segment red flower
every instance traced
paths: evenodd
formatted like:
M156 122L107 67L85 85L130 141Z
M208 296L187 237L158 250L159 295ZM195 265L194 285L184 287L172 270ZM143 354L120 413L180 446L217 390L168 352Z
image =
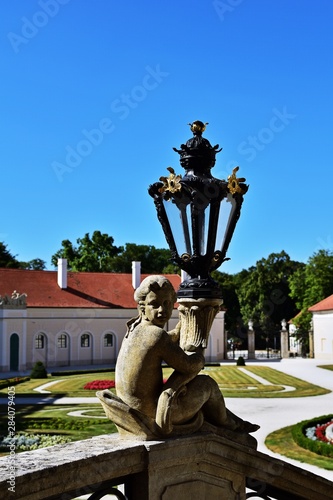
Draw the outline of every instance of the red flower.
M317 426L315 430L315 434L318 440L319 440L326 443L330 443L333 442L329 439L327 437L325 433L327 427L332 424L332 421L329 422L318 426Z
M112 380L95 380L86 384L85 384L83 388L87 390L101 390L106 389L115 388L115 382Z

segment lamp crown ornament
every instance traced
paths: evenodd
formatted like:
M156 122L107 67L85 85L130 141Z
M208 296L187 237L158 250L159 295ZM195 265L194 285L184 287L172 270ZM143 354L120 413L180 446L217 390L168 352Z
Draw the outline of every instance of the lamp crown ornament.
M207 123L198 120L188 124L193 132L193 137L189 139L186 143L181 145L180 149L174 148L172 149L180 155L180 165L186 170L189 175L199 175L201 174L210 176L210 170L215 164L216 158L216 154L222 150L222 148L219 149L219 145L212 146L208 140L202 137L202 133L205 131Z
M226 180L221 180L212 176L211 171L215 164L217 153L222 151L218 144L214 146L202 135L208 124L198 120L189 124L193 136L178 148L172 149L179 154L180 164L185 170L185 176L178 175L172 167L168 167L169 177L161 176L159 181L149 187L149 193L154 199L158 217L163 229L168 244L172 254L172 261L189 275L189 279L182 283L178 292L178 297L198 298L203 297L221 297L221 291L218 285L209 274L227 260L226 253L239 217L244 195L248 189L245 179L236 175L240 167L236 166Z

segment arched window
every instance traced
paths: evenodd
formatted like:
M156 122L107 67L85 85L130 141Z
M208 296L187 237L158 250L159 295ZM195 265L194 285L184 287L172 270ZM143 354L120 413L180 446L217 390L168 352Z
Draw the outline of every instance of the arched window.
M104 337L104 347L112 347L113 345L113 335L111 334L105 334Z
M57 344L58 348L67 348L67 336L66 334L62 334L58 337Z
M44 349L45 345L45 336L42 334L38 334L35 338L35 349Z
M88 334L83 334L81 337L81 347L90 347L90 335Z

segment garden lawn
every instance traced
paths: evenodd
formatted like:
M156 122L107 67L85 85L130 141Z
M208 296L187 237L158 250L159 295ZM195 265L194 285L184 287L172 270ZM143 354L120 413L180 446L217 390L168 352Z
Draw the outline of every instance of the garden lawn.
M329 390L322 388L268 367L260 366L249 366L243 367L248 371L270 382L273 385L264 385L245 373L238 366L225 366L221 367L206 367L203 373L209 374L219 385L225 397L280 398L300 397L321 395L329 393ZM290 386L296 389L292 391L284 391L282 386Z
M240 369L240 367L226 365L228 366L207 366L201 373L211 376L219 385L225 397L248 397L265 398L280 397L284 398L312 396L326 394L331 392L327 390L268 367L262 366L245 366L247 371L263 378L273 385L264 385ZM83 385L96 380L114 380L115 373L112 371L104 373L94 373L65 376L63 377L49 377L46 379L34 379L15 386L16 397L25 396L38 396L38 394L34 389L46 383L58 380L60 381L46 389L54 396L73 397L95 397L96 390L85 390ZM164 368L163 375L166 380L173 370L169 368ZM283 385L295 387L295 390L289 392L283 391ZM4 399L7 395L7 389L1 389L0 394Z
M15 428L16 435L21 432L27 432L30 434L49 434L64 435L68 437L73 441L90 438L94 436L108 434L117 432L115 425L106 418L103 407L99 404L83 405L58 405L46 406L38 405L16 406L15 422L16 430ZM8 423L7 420L7 405L0 405L0 435L6 436ZM74 415L70 415L73 411Z
M34 389L51 382L59 381L55 384L45 389L53 395L56 395L64 397L96 397L96 390L86 390L83 388L85 384L97 380L114 380L115 376L114 371L105 373L93 373L76 375L64 376L65 377L58 376L54 377L50 376L45 379L33 379L15 386L15 395L19 397L20 395L26 397L36 397L39 393ZM0 397L7 397L7 389L2 389L0 392Z
M265 441L266 446L272 451L279 454L298 461L306 463L329 470L333 470L333 462L331 458L318 455L297 445L293 439L292 434L292 425L278 430L268 435Z

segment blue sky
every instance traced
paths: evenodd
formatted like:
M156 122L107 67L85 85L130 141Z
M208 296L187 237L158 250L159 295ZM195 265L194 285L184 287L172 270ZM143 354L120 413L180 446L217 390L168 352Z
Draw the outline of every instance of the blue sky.
M1 206L0 239L19 260L44 259L49 269L51 256L60 248L62 239L74 240L97 229L113 236L116 246L131 242L165 248L166 244L147 187L166 173L169 165L182 174L177 153L172 150L192 136L187 123L198 119L209 123L204 137L223 148L212 172L215 177L225 178L237 164L250 186L228 254L231 259L219 269L234 274L273 252L286 251L292 259L306 262L311 255L321 249L333 250L332 142L333 88L333 3L329 0L238 0L205 1L201 0L135 1L93 0L2 0L0 5L1 58L0 143L1 175Z

